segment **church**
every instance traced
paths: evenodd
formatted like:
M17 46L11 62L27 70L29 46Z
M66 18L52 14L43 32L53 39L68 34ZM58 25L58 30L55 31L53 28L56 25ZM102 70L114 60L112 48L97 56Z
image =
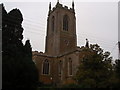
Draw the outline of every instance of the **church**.
M49 84L62 85L75 83L74 77L76 73L77 69L81 59L82 59L84 55L81 51L80 47L77 46L76 26L76 19L74 6L74 2L72 2L72 8L68 8L67 6L63 6L63 5L59 3L59 0L51 10L51 3L49 4L49 8L47 22L46 42L45 47L45 52L43 53L44 52L33 51L33 60L39 72L39 79L42 83L47 84Z

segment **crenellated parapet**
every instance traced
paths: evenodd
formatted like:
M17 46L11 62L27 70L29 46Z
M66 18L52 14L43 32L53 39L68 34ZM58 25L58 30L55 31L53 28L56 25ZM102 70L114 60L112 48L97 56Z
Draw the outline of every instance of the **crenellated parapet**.
M75 13L74 4L74 2L72 2L72 8L68 8L68 6L64 5L64 7L62 3L61 5L58 1L55 6L55 8L54 6L51 10L51 1L49 4L49 10L48 15L55 11L57 9L63 9L68 11L69 10L71 12Z

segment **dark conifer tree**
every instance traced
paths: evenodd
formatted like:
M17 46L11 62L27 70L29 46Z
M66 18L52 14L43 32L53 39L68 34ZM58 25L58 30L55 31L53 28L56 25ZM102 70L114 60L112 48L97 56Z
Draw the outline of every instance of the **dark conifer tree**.
M117 83L116 87L119 88L120 88L120 60L118 58L115 62L115 72L117 79Z
M32 49L29 40L27 40L25 45L23 45L22 41L23 37L22 32L23 34L23 29L21 24L22 24L23 19L22 14L19 9L12 9L8 14L2 5L2 60L3 58L2 65L2 73L3 89L6 88L35 88L37 86L38 78L38 73L34 63L33 64L32 57Z

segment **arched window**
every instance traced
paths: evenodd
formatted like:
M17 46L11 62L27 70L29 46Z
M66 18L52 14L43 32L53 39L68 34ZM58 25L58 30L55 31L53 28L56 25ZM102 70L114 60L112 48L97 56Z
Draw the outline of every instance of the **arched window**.
M63 20L63 30L68 31L68 16L66 15L64 15Z
M54 31L54 27L55 21L54 23L55 19L53 15L52 20L52 24L51 22L52 26L51 24L52 29L51 27L52 31Z
M62 61L60 60L58 64L58 71L59 75L61 75L62 69Z
M43 63L43 74L49 74L49 61L46 59Z
M68 71L69 75L72 75L72 60L73 59L69 58L68 67Z

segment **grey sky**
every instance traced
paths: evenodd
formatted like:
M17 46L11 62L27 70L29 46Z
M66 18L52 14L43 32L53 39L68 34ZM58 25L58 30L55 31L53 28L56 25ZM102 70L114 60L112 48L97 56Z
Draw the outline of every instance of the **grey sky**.
M106 51L108 51L112 52L111 55L112 57L113 55L115 59L118 58L118 53L117 49L118 49L116 44L118 40L118 5L117 1L119 0L102 0L105 2L103 2L99 0L80 0L82 1L75 0L75 5L76 19L76 23L77 29L76 27L77 33L77 44L78 46L82 46L85 45L85 39L88 38L89 42L93 44L97 43L98 44ZM24 20L22 24L24 29L24 34L23 32L24 38L23 42L25 42L26 39L30 39L32 46L33 50L42 51L44 52L45 48L45 40L47 19L49 3L51 0L50 1L46 0L43 2L34 2L38 0L36 0L33 2L7 2L10 0L6 0L8 1L4 3L4 5L7 11L9 11L13 9L13 8L17 8L20 9L23 15ZM72 0L60 0L60 3L64 4L62 5L67 5L70 9ZM52 7L54 7L56 3L57 2L52 2ZM68 1L70 2L65 2ZM1 2L3 2L2 0Z

